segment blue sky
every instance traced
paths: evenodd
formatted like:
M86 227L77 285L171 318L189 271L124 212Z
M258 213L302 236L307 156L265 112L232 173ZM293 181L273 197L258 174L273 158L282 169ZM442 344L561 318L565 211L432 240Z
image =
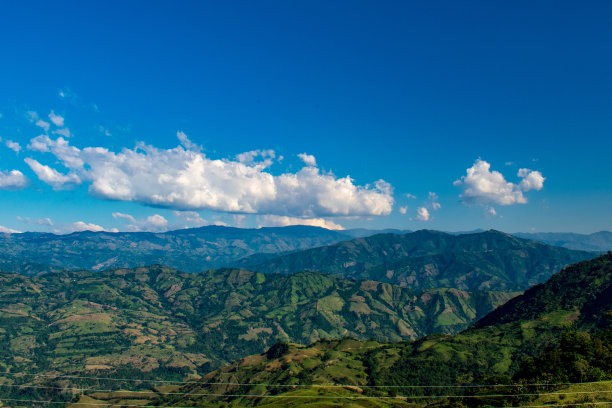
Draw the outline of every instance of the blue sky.
M0 229L7 231L44 231L64 233L81 229L160 230L217 223L248 227L302 223L338 227L462 230L494 228L506 231L561 231L590 232L612 229L612 169L610 162L612 118L611 2L428 2L180 2L105 2L4 2L0 7L0 184Z

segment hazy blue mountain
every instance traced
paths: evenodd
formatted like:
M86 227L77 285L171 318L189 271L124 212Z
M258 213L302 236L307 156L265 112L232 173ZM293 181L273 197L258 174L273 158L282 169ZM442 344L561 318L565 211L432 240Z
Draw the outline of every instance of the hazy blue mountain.
M515 233L511 235L523 238L541 241L551 245L559 246L571 249L604 252L612 250L612 232L606 231L601 231L590 234L564 233Z
M36 274L55 269L77 270L81 269L98 270L119 267L133 267L157 264L164 264L188 272L197 272L230 264L248 255L285 252L305 249L346 240L348 237L341 232L307 226L296 226L273 228L245 229L217 226L208 226L199 228L179 230L162 233L136 232L111 233L107 232L78 232L66 235L30 232L21 234L0 234L0 270L29 274Z

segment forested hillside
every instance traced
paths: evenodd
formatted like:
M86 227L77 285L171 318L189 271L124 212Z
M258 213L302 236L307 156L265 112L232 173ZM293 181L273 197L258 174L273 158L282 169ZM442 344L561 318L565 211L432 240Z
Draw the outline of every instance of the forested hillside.
M325 396L330 404L350 401L356 406L390 406L424 402L414 398L430 395L457 395L462 398L431 398L432 404L460 402L469 406L518 404L539 398L564 398L566 394L539 395L551 391L559 392L560 386L533 389L502 385L539 382L595 381L612 378L612 339L609 328L612 324L612 255L608 254L593 260L570 266L545 283L536 287L488 315L473 327L457 335L439 335L427 336L414 342L387 343L344 340L320 341L308 347L293 345L276 346L267 353L246 358L214 372L202 379L207 385L194 383L180 389L193 394L220 394L220 396L167 396L158 401L176 404L231 402L238 405L284 406L302 406L317 400L312 396ZM605 401L606 393L591 391L569 391L569 400L585 397L591 402ZM344 384L338 387L300 387L301 384ZM503 384L497 387L469 388L472 384ZM550 306L539 301L550 296L558 298ZM508 397L488 398L489 394L508 394ZM564 385L566 389L575 390L577 386ZM284 386L268 386L264 384L280 384ZM394 398L402 394L409 398ZM283 396L283 401L273 396Z
M448 234L436 231L423 230L402 235L394 234L381 234L284 255L261 262L257 259L245 258L240 265L265 273L293 273L304 270L311 270L340 275L355 279L368 279L387 282L419 289L425 288L452 287L464 290L524 290L535 284L543 282L566 265L594 257L593 253L569 250L515 237L496 231L457 235Z

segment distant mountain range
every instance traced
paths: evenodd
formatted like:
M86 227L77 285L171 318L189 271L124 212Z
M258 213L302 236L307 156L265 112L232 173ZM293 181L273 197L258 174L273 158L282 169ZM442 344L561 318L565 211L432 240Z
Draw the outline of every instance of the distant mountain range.
M277 253L300 250L335 243L347 239L347 236L339 232L316 227L296 226L277 228L245 229L217 226L205 227L172 231L164 233L132 232L113 233L103 232L79 232L66 235L59 235L44 233L0 234L0 270L29 274L36 274L52 270L100 270L124 267L134 267L161 264L176 268L186 272L200 272L204 270L229 265L246 256L257 254Z
M543 282L565 266L594 256L592 252L578 251L552 246L536 241L523 239L493 230L477 233L457 235L427 230L400 235L396 234L380 234L296 252L263 260L258 256L244 258L236 264L249 269L267 273L291 274L299 271L308 270L341 275L353 279L382 281L419 289L450 287L471 291L482 290L522 291L537 283Z
M0 234L0 270L29 274L37 274L53 270L100 270L123 267L133 267L162 264L188 272L198 272L208 269L232 266L252 265L272 259L279 255L380 234L407 235L410 231L389 229L385 230L356 229L340 231L333 231L317 227L299 226L253 229L245 229L216 226L179 230L162 233L136 232L111 233L105 232L80 232L64 235L31 232L19 234ZM612 249L612 233L602 232L590 235L570 234L514 234L521 237L538 240L567 248L602 252ZM477 231L469 233L454 233L451 235L473 235Z
M541 241L551 245L559 246L571 249L590 251L606 252L612 250L612 232L606 231L602 231L590 234L562 233L518 233L512 234L518 237Z

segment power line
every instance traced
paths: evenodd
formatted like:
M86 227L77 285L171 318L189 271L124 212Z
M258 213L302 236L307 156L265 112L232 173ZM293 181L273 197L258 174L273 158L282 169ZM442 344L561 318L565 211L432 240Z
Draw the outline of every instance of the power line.
M33 403L56 404L87 405L85 406L111 406L115 405L123 407L159 408L195 408L192 406L177 406L155 405L129 404L105 403L83 402L71 402L41 400L21 399L0 399L1 402L26 402ZM600 402L573 403L563 404L531 405L515 407L510 406L498 407L490 407L493 408L536 408L557 407L576 406L612 404L612 401L604 401ZM365 398L363 397L356 397L334 396L327 397L325 396L313 396L313 398ZM300 398L297 396L277 396L280 398ZM244 395L247 397L259 397L261 396ZM388 398L401 399L400 397L386 397ZM369 397L374 398L382 399L382 397ZM269 398L275 396L267 396Z
M22 376L20 375L60 379L83 379L113 381L140 382L181 384L188 385L231 385L244 386L297 387L312 387L331 388L336 387L340 388L345 387L374 388L414 388L418 389L427 388L481 388L504 387L536 387L573 385L590 384L607 383L612 382L612 380L607 380L587 382L544 383L518 384L498 384L454 385L366 385L344 384L285 384L263 383L248 383L214 382L184 381L162 380L152 380L129 378L120 378L70 375L56 375L25 373L0 372L0 375Z
M0 387L8 387L24 389L43 389L61 391L101 392L108 393L154 394L161 395L205 396L210 396L217 397L221 396L226 397L247 397L274 398L280 397L307 398L334 398L338 396L313 395L299 396L267 395L239 394L205 393L171 392L159 392L150 390L146 391L137 391L117 389L101 389L70 387L59 387L7 384L0 384ZM449 395L399 396L346 396L346 398L381 398L385 399L394 398L419 399L461 398L493 398L506 397L529 396L579 395L586 394L593 394L612 393L612 390L599 390L595 391L579 391L557 392L528 393L512 394L493 394L471 395ZM361 388L356 386L352 386L352 388ZM285 387L292 387L290 384Z
M592 402L578 403L556 404L537 405L519 406L515 406L493 407L488 407L491 408L540 408L557 407L578 406L591 405L595 405L612 404L612 401L604 401L602 402Z

